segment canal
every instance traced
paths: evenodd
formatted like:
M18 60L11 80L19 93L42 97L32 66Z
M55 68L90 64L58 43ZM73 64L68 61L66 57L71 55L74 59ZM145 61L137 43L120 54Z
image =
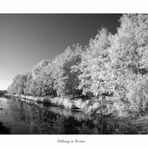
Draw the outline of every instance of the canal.
M57 107L45 106L41 104L33 102L27 101L12 97L13 98L7 98L1 97L0 100L0 134L126 134L134 134L136 133L136 129L129 124L120 120L108 117L103 117L103 118L98 115L95 115L91 116L87 114L80 112L76 110L67 110L63 108Z

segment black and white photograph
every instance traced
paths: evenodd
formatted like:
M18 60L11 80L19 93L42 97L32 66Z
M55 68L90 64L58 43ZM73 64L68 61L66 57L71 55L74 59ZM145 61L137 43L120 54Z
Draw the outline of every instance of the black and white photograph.
M136 143L137 148L146 142L143 136L148 136L148 13L139 5L143 11L138 10L134 11L125 10L120 7L123 3L116 3L118 9L112 8L111 2L106 3L107 9L103 10L105 5L100 3L92 5L93 1L88 3L83 1L82 6L78 1L69 3L68 8L62 1L59 3L55 0L56 7L52 10L52 2L41 10L35 9L38 2L32 4L23 2L25 9L20 7L13 7L13 1L7 7L7 11L0 12L0 137L1 147L11 147L11 143L15 148L23 146L23 148L30 147L51 147L53 143L63 148L74 146L75 148L79 144L82 146L90 144L94 147L126 147ZM126 2L126 7L131 9L131 5ZM84 6L86 5L92 7L91 11ZM135 8L135 3L132 3L133 9ZM131 139L133 135L136 135L135 139ZM0 10L4 8L0 5Z
M41 0L29 0L23 1L15 0L11 1L7 0L0 0L0 147L10 148L31 148L51 147L70 148L82 147L125 148L132 147L137 148L142 147L146 147L148 134L148 17L147 2L144 0L139 1L97 0L85 1L87 0L77 0L73 1L65 0Z
M0 134L148 134L148 14L0 14L0 65L1 69L0 78L1 95L0 102Z

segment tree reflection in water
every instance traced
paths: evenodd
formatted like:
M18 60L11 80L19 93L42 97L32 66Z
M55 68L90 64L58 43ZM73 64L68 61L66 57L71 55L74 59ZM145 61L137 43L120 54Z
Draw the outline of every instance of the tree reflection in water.
M13 118L18 125L23 125L28 128L30 133L35 134L65 134L69 133L70 134L74 133L78 133L76 126L80 126L80 122L78 121L73 117L68 117L73 114L69 114L71 115L64 113L66 114L62 115L58 112L60 112L60 108L57 108L57 110L55 110L56 108L43 107L35 105L31 105L19 100L15 99L10 99L7 101L9 106L9 110L11 110ZM65 115L67 116L64 116Z
M3 126L3 125L0 121L0 134L9 134L9 129Z
M64 109L57 107L50 107L44 106L40 104L29 104L25 102L18 99L12 98L7 100L7 104L8 108L7 109L9 113L8 119L11 115L11 121L10 119L11 124L10 133L17 134L15 133L23 134L27 134L25 133L32 134L120 134L127 133L125 134L131 133L135 134L137 130L136 131L136 127L131 126L129 123L122 120L117 119L108 117L104 117L102 118L98 115L97 114L92 117L81 112L78 112Z

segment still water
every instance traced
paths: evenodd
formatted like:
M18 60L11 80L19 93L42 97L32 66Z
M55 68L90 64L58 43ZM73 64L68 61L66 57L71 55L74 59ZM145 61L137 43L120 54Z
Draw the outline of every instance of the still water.
M15 98L0 98L0 134L103 134L101 133L106 134L135 133L135 130L132 130L131 127L124 126L123 122L121 121L115 121L115 119L105 118L101 118L97 115L92 116L85 114L81 112L68 110L57 107L52 107L44 106L40 104L36 104Z

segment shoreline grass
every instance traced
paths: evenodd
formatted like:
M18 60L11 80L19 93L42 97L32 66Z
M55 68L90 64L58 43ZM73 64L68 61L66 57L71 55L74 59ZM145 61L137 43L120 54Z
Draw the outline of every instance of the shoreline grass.
M84 101L80 98L79 98L76 100L71 99L66 96L62 97L56 97L52 98L48 96L42 97L38 97L25 95L13 94L6 94L6 97L10 97L10 96L19 98L28 100L37 102L38 103L43 103L45 105L57 106L62 107L68 109L78 110L89 114L98 109L96 108L99 108L99 103L95 103L95 105L91 103L90 104L90 100L86 100Z

